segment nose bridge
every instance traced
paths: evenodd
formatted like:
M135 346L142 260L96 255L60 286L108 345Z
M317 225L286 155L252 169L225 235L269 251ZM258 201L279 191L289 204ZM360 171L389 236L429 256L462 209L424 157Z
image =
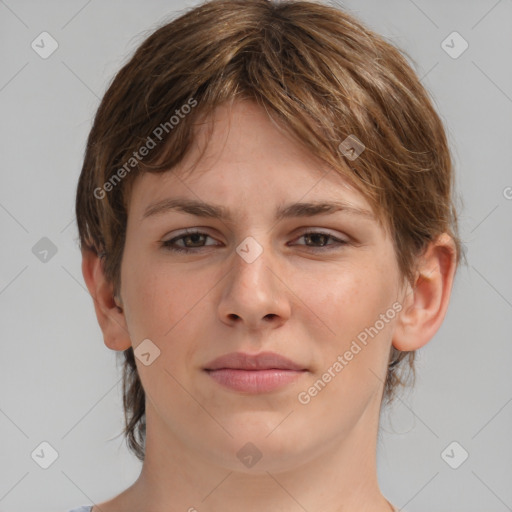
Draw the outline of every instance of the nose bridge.
M287 316L286 296L282 284L275 274L276 261L272 251L270 242L264 241L262 234L257 241L255 237L248 236L236 247L231 268L220 306L220 313L224 320L231 318L238 318L249 326L254 327L267 318L277 316L283 317Z
M271 275L272 258L270 244L266 243L262 240L262 236L258 237L261 243L252 236L248 236L237 246L235 251L232 278L232 286L240 288L231 292L241 292L245 294L254 295L258 298L262 299L272 291Z

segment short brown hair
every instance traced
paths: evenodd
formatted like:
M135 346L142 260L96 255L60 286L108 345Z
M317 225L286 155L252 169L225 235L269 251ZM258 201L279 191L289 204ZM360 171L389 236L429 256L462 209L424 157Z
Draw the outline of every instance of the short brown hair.
M278 118L297 141L349 181L368 199L378 218L392 233L396 256L403 279L413 282L417 257L440 233L447 232L454 239L459 264L461 248L454 203L452 162L444 128L430 98L406 59L411 57L338 8L311 1L245 0L212 0L190 9L154 31L116 75L100 103L88 140L76 198L76 213L81 247L97 252L102 258L104 272L118 295L131 183L140 172L166 172L181 161L190 146L198 116L208 117L221 103L241 99L252 99ZM129 448L143 461L145 440L145 395L136 368L132 347L124 351L123 386L126 436ZM390 402L398 385L404 383L405 367L414 378L414 352L401 352L392 347L383 398ZM340 143L350 136L362 141L366 149L354 160L340 150ZM133 155L144 145L150 146L150 139L157 144L140 160Z

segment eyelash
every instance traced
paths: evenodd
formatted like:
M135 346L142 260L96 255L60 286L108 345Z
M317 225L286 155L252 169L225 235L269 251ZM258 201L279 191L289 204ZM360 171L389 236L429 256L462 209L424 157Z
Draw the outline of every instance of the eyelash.
M164 249L174 252L185 253L191 253L199 251L207 246L192 248L188 248L178 247L174 245L177 241L190 237L192 235L202 235L211 238L209 234L198 231L188 231L177 237L162 242L161 245ZM301 234L298 238L301 238L308 235L322 235L330 239L335 241L339 244L338 248L348 244L348 242L339 239L328 233L320 231L308 231ZM314 247L303 244L299 244L311 248L315 252L321 252L325 250L335 250L337 247L324 249L329 246Z

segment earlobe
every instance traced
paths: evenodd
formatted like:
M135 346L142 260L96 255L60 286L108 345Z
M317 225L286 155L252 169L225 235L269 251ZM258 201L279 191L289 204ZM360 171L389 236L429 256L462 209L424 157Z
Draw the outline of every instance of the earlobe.
M131 346L131 342L122 305L120 298L114 297L113 290L113 283L109 282L105 277L101 260L97 254L92 250L83 247L82 252L82 271L85 282L93 301L97 319L103 334L105 345L113 350L120 351L125 350Z
M455 245L452 238L448 234L444 233L434 241L430 243L423 255L414 286L409 286L403 297L403 308L397 320L396 326L393 337L393 346L397 349L403 351L413 351L422 347L431 340L444 320L448 307L457 263Z

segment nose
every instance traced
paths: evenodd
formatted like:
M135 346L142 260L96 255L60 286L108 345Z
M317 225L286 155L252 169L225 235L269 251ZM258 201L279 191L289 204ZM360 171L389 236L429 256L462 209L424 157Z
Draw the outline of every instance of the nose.
M231 326L242 325L245 329L253 331L271 327L276 328L283 324L290 316L291 305L290 300L291 292L286 283L287 279L284 275L284 270L280 268L271 248L266 243L265 247L250 237L248 242L242 243L232 255L232 264L225 279L218 310L221 321Z

